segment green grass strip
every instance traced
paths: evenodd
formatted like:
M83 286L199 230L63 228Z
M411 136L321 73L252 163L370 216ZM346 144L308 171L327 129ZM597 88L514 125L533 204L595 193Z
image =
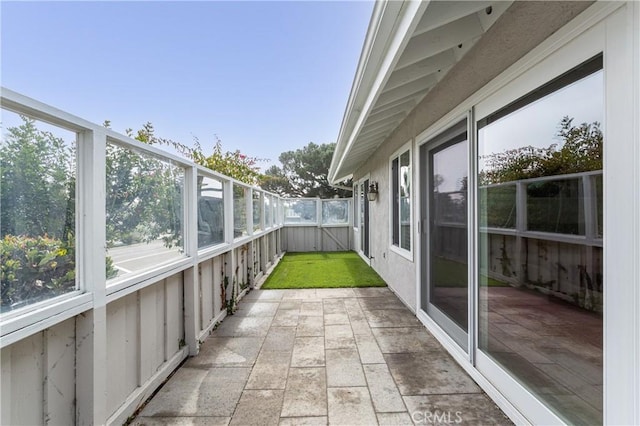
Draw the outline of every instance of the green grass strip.
M378 274L360 258L356 252L319 252L317 253L287 253L268 278L261 288L266 289L292 289L315 288L366 287L383 287L387 285Z

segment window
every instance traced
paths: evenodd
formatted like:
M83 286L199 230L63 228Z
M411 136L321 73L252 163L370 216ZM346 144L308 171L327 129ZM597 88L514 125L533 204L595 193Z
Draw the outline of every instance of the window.
M391 159L391 190L392 196L391 200L392 206L392 245L407 251L411 251L411 182L412 178L411 171L411 157L410 150L406 149Z

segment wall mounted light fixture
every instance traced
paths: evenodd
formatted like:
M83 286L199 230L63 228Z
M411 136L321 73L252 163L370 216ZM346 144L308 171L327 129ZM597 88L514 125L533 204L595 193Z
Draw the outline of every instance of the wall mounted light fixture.
M374 201L377 199L378 193L378 183L374 181L372 181L369 185L368 192L367 196L369 201Z

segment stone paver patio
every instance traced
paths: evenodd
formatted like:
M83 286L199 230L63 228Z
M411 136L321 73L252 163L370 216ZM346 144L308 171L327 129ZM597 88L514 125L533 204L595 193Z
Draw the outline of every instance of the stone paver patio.
M408 309L386 288L355 288L357 289L253 290L241 302L235 315L226 318L204 343L198 356L188 360L144 408L134 423L138 425L320 425L505 424L511 424L501 411L425 329Z

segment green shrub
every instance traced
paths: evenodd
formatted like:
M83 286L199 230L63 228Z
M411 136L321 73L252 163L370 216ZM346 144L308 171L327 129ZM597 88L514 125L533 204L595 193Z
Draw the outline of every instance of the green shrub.
M68 242L46 236L33 237L6 235L0 242L0 263L1 303L2 311L13 309L42 300L60 295L74 290L76 281L74 237ZM111 259L107 258L106 267L107 277L115 276L117 272L113 266Z

